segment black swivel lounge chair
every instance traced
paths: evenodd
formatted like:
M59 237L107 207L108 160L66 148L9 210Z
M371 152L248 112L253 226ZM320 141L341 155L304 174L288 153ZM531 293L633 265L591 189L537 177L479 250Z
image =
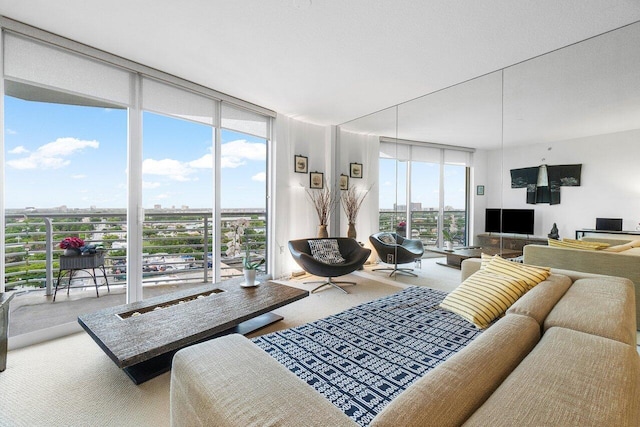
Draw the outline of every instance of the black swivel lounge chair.
M396 273L401 273L417 277L412 268L398 268L398 265L413 262L421 258L424 253L424 248L421 240L406 239L396 233L386 232L381 232L373 234L368 238L383 263L393 264L394 267L372 269L372 271L391 271L390 276Z
M303 282L306 283L320 283L320 285L313 289L312 293L325 286L329 285L339 289L346 293L349 293L337 284L348 284L355 285L355 282L341 281L334 281L333 278L351 273L361 268L371 254L371 249L363 248L355 239L349 238L339 238L311 239L307 239L293 240L288 242L289 249L293 257L303 270L310 274L328 278L321 281ZM332 241L336 241L338 246L339 254L344 260L344 262L335 262L335 260L330 263L314 258L310 245L310 241L316 246L332 246Z

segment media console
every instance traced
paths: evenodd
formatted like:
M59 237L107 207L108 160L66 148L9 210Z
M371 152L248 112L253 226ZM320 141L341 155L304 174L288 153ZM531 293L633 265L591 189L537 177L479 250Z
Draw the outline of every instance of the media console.
M547 245L547 238L538 236L500 233L482 233L477 235L475 244L479 246L486 247L500 248L522 252L525 245L534 244L543 245Z

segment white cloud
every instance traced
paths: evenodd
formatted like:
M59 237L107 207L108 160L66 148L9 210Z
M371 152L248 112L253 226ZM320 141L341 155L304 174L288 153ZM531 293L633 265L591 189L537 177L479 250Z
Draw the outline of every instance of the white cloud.
M26 157L19 159L7 161L7 165L16 169L57 169L67 166L72 162L66 158L87 148L99 149L99 142L94 140L90 141L77 139L78 138L65 137L67 138L59 138L54 141L41 146L37 150Z
M262 143L253 143L242 139L243 140L235 140L221 145L221 166L224 168L236 168L245 164L246 164L246 160L255 161L265 161L266 157L266 145Z
M188 175L194 174L195 170L186 164L174 159L165 159L161 160L149 159L144 159L142 166L142 170L143 174L152 175L166 176L173 180L184 182L185 181L189 181Z
M213 166L213 158L212 154L205 154L204 156L200 157L201 158L189 162L188 165L193 168L202 169L209 168L210 170Z
M142 188L145 189L152 189L160 187L161 184L159 182L143 181Z
M9 154L25 154L29 152L24 146L18 146L13 149L8 151Z
M6 134L11 135L16 135L18 132L14 130L8 128L6 129L5 130Z
M88 176L87 175L81 174L75 174L77 175L72 175L71 178L74 179L84 179Z
M253 181L264 182L266 181L266 174L265 172L261 172L255 175L251 178Z

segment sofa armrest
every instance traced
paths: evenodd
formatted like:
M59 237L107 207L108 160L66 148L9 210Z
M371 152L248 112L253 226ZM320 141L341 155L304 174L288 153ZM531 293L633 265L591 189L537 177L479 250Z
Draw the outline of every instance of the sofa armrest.
M201 426L214 425L222 427L259 426L271 425L286 426L356 426L357 424L314 389L296 376L244 336L235 334L204 342L182 349L175 354L172 365L170 395L171 426Z
M462 261L461 266L461 283L474 273L480 269L481 265L481 259L477 258L469 258Z
M584 250L536 245L526 245L523 249L525 263L561 269L612 276L628 278L634 283L635 292L637 329L640 330L640 257L633 255L627 255L620 253Z

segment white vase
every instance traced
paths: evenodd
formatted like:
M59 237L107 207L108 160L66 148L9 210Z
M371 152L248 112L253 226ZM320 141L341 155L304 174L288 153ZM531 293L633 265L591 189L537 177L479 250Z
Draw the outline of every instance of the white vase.
M451 241L446 241L445 244L446 246L446 250L452 251L453 249L453 242Z
M256 269L243 269L244 276L245 280L244 284L241 286L248 287L252 287L256 285Z

